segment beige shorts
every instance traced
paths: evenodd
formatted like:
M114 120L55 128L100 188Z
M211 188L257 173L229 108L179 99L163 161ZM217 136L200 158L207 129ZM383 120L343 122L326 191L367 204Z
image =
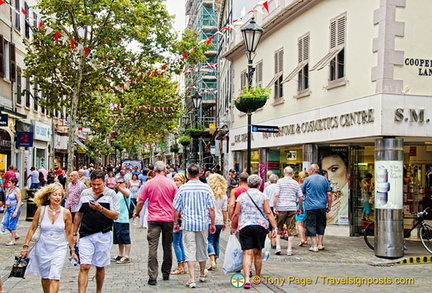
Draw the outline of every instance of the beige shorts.
M183 242L185 250L186 261L196 261L200 262L207 261L208 255L207 249L208 247L208 228L204 229L206 230L196 232L192 231L183 230Z
M286 223L288 236L294 236L297 234L296 227L296 221L295 219L296 211L279 211L279 215L276 216L277 227L280 234L283 232L283 225Z

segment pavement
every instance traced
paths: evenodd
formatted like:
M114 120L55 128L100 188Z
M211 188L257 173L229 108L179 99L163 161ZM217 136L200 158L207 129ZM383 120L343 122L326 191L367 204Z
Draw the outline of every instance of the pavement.
M387 266L388 263L411 257L431 256L422 246L420 242L408 241L406 245L408 249L403 258L392 260L376 257L373 251L368 248L364 242L363 237L347 237L327 236L324 241L325 249L317 253L308 251L308 247L295 247L292 257L285 255L287 242L282 240L282 255L275 255L273 250L269 259L264 262L261 278L261 284L252 284L251 292L348 292L405 292L414 292L420 290L430 290L432 284L431 271L431 263L402 264ZM119 293L128 292L189 292L193 291L206 292L241 292L244 288L235 288L231 283L231 274L225 275L222 270L224 253L229 235L229 231L222 232L221 239L221 254L217 270L208 272L208 277L204 283L197 283L197 288L193 290L184 286L188 279L188 275L172 275L168 281L163 281L160 273L156 286L148 286L147 264L148 248L146 236L147 230L138 226L131 225L132 250L131 255L131 263L125 264L119 264L113 263L106 268L106 274L103 291ZM15 255L19 255L27 230L31 222L25 221L26 215L26 210L24 206L17 231L21 237L17 242L18 246L7 246L3 244L9 241L9 234L0 235L0 273L5 292L30 293L43 292L39 277L27 274L25 279L15 278L8 278ZM79 268L71 265L66 259L60 283L60 292L77 292L77 279ZM95 292L94 267L89 274L88 292ZM114 258L117 254L118 247L113 245L111 253ZM162 252L160 247L159 257L161 260ZM298 237L294 243L298 245ZM176 263L174 258L173 269Z

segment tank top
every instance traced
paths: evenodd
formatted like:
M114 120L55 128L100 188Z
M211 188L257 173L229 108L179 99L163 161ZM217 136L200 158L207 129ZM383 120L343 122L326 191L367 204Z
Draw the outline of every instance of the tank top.
M11 190L9 189L6 195L6 205L10 205L17 204L18 201L17 200L15 193L16 187L15 187Z

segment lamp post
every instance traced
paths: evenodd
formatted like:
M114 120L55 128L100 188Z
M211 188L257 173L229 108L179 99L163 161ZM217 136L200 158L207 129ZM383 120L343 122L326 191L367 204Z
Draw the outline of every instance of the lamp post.
M187 172L187 153L187 145L189 145L185 143L181 145L183 145L184 155L184 159L185 175ZM182 121L185 128L185 129L187 128L189 124L190 118L188 114L184 114L182 117Z
M198 129L199 108L200 110L202 103L202 96L197 92L192 96L192 100L195 110L196 110L195 123L195 127ZM199 139L198 141L199 136L196 135L192 138L194 138L194 151L195 163L198 163L198 145Z
M242 34L245 47L246 51L246 55L248 60L248 68L247 75L249 89L252 85L252 77L255 70L253 66L253 58L259 42L264 31L261 27L256 24L254 16L252 17L248 25L241 29ZM251 120L252 112L257 109L247 112L248 121L247 138L247 171L249 175L251 172L251 124L252 124Z

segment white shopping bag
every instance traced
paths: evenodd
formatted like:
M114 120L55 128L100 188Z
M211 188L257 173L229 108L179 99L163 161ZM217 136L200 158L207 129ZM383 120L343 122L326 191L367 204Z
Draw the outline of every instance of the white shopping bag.
M269 237L267 236L266 235L265 245L263 249L262 250L262 258L265 262L270 256L271 248L271 241Z
M226 274L241 270L242 268L243 254L240 243L236 236L233 233L229 238L228 240L224 258L223 269L224 273Z

